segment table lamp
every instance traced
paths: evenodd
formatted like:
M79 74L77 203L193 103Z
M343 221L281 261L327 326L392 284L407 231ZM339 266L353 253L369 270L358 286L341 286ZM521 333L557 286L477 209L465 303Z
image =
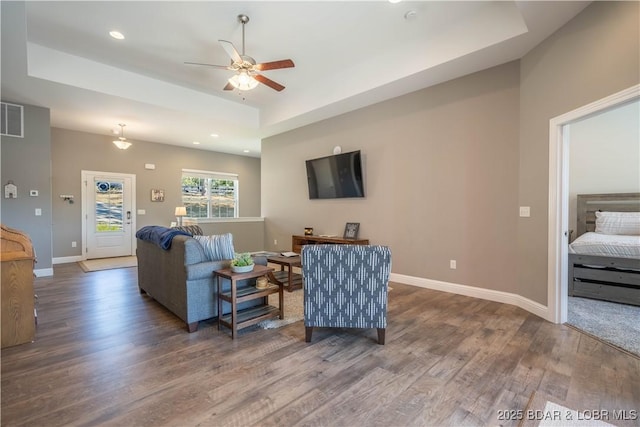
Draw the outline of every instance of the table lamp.
M187 215L186 208L187 207L181 206L175 208L175 215L177 218L179 227L180 226L182 226L182 217L186 216Z

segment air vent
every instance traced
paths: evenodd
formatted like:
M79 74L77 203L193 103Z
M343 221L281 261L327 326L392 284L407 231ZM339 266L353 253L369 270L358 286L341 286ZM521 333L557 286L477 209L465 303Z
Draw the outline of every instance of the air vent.
M4 136L9 136L23 138L23 106L19 105L1 102L0 105L1 110L0 113L0 134Z

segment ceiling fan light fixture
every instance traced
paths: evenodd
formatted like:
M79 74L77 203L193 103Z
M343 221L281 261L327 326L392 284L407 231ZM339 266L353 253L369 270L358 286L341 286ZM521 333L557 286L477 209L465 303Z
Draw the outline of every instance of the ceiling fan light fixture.
M125 139L124 134L124 128L125 124L119 124L120 128L121 128L120 137L116 140L112 141L114 145L118 148L122 150L125 150L129 148L132 144Z
M245 91L254 89L258 86L259 82L256 80L245 71L240 71L239 73L231 77L228 81L231 85L240 90L244 90Z

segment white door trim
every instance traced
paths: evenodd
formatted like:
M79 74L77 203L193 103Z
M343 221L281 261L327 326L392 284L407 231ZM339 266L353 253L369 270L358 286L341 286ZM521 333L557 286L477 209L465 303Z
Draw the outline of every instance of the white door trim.
M86 227L87 219L87 211L85 202L87 199L87 185L84 184L88 180L88 176L97 175L104 175L122 178L131 178L131 194L132 200L131 213L131 227L132 231L131 236L131 247L134 255L137 247L137 241L135 237L136 223L136 174L131 174L110 172L94 171L81 170L81 198L82 202L81 206L82 240L82 252L81 256L82 260L87 260L87 231Z
M636 85L629 88L579 108L551 119L549 131L549 199L548 224L548 320L554 323L564 323L567 319L568 285L568 201L569 181L568 177L569 161L568 149L569 145L569 133L566 125L589 116L619 105L629 102L640 97L640 85Z

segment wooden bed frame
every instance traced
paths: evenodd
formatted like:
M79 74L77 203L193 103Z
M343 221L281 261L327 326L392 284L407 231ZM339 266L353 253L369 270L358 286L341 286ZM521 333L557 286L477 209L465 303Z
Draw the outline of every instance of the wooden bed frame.
M570 295L635 305L640 305L640 260L636 259L587 255L569 254L568 264L569 276L568 286ZM617 194L599 194L577 195L577 237L589 231L595 231L595 211L625 212L632 211L640 211L640 193L619 193Z

